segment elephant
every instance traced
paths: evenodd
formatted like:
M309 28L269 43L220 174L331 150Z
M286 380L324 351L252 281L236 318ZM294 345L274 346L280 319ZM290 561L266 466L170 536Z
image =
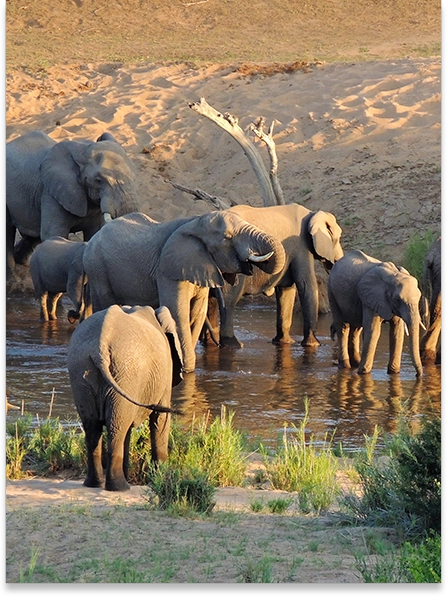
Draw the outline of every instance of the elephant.
M371 372L383 321L390 322L389 340L390 349L387 374L399 373L404 340L404 328L409 330L412 361L418 377L422 375L422 367L419 351L419 328L421 324L419 309L421 295L416 278L410 275L405 269L390 262L383 262L366 254L360 250L351 250L335 263L329 274L328 283L328 293L333 321L331 328L331 335L336 334L338 339L338 360L340 368L356 368L359 374ZM360 343L363 337L363 345L360 355Z
M75 329L68 344L67 363L71 387L76 408L81 420L85 436L88 471L83 485L94 488L104 488L110 491L124 491L130 488L128 481L129 447L132 427L138 427L149 417L152 462L157 464L167 459L170 425L172 388L182 381L182 356L174 320L165 306L155 310L149 306L113 306L92 314ZM107 430L107 451L105 481L102 460L102 435L104 425Z
M135 186L135 169L127 154L110 133L105 132L95 142L86 140L56 142L42 131L32 131L8 142L6 148L6 268L8 280L14 280L14 268L16 263L25 264L34 247L40 242L54 236L68 237L70 232L82 231L84 241L88 241L106 220L138 210ZM23 236L15 246L16 230Z
M428 251L424 261L423 280L422 286L424 299L427 300L429 316L427 332L421 339L421 360L424 365L436 363L440 363L440 346L441 322L441 236L433 242Z
M235 336L233 319L235 306L243 295L257 295L263 293L268 296L275 293L277 306L276 335L271 342L278 344L289 344L295 342L290 335L294 307L297 289L301 304L303 317L303 338L301 345L307 347L314 347L321 344L316 336L318 313L318 287L315 269L315 260L321 261L327 272L344 254L340 243L341 229L333 214L322 211L313 212L303 206L295 204L277 206L259 207L239 205L229 208L228 212L235 214L281 241L285 254L285 262L283 268L275 272L256 270L251 278L240 276L236 284L232 286L225 284L222 299L217 300L225 306L220 308L220 319L219 340L221 346L243 347ZM215 318L210 317L212 326L216 327Z
M243 220L236 214L225 210L159 223L142 213L129 214L113 220L101 229L89 242L84 253L83 264L88 280L86 290L88 306L93 312L106 308L112 304L149 305L155 307L164 305L168 307L176 323L182 349L185 372L193 372L196 363L195 348L206 317L209 289L222 286L225 278L233 284L238 273L252 275L254 265L269 273L274 273L283 269L285 256L281 243L276 239Z
M63 294L67 293L76 308L69 311L68 316L70 323L74 323L82 315L79 311L83 298L83 286L86 282L82 259L87 242L80 242L69 240L59 236L46 240L37 246L31 255L29 262L30 272L36 296L40 303L40 321L57 320L57 303Z

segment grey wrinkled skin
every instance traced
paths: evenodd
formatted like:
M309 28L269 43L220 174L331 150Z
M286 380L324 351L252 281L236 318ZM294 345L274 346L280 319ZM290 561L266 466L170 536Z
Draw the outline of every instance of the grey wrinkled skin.
M276 294L277 316L276 336L272 339L273 343L293 343L290 332L297 290L300 299L303 316L303 346L312 347L321 345L316 336L318 313L318 288L315 270L315 260L321 261L327 270L344 254L340 243L341 229L333 214L321 211L313 212L297 204L289 205L258 208L242 205L232 207L228 211L236 214L279 240L284 248L285 262L281 270L274 273L256 270L251 278L239 277L238 282L232 287L227 283L223 289L224 308L221 313L220 330L220 345L225 346L242 347L234 332L233 314L236 304L243 295Z
M113 218L136 211L138 207L135 190L135 171L132 163L124 150L107 131L95 141L62 141L57 143L43 132L33 131L8 142L6 146L6 257L7 280L13 280L15 263L25 264L34 247L40 242L55 236L67 238L70 232L83 231L83 240L87 241L103 226L105 214ZM20 232L22 239L15 245L16 231Z
M421 341L421 360L424 365L433 364L440 364L441 358L441 348L440 344L441 328L441 236L431 245L424 260L423 283L423 296L427 303L428 319L426 322L427 330Z
M69 312L69 322L73 322L82 315L79 311L83 298L83 284L85 283L82 259L87 242L72 241L61 237L57 237L46 240L37 246L31 256L29 262L30 272L36 297L40 304L40 321L57 320L56 310L58 302L63 294L67 293L75 307L74 311Z
M341 368L357 367L358 374L368 373L372 370L374 358L383 322L389 322L390 350L387 373L399 373L401 365L401 359L404 341L404 323L409 329L411 358L418 377L422 374L422 367L419 351L419 342L421 321L419 311L421 295L416 278L412 276L404 269L389 262L383 262L367 255L359 250L352 250L336 262L330 272L328 282L328 292L333 320L331 331L338 339L338 361ZM361 350L360 343L363 337L363 346Z
M182 347L185 373L195 370L195 348L206 317L209 289L223 286L225 277L233 282L239 272L250 276L258 267L273 273L282 269L284 262L284 252L281 245L277 240L241 219L238 215L224 211L216 211L205 215L160 223L141 213L137 213L121 217L104 226L89 242L84 254L84 267L88 278L87 291L93 312L106 308L112 304L167 306L176 322L178 333Z
M132 428L137 427L148 418L150 426L151 456L154 463L167 459L172 387L178 384L182 378L181 350L174 322L167 308L163 307L155 311L150 307L133 307L113 305L108 309L96 312L80 324L73 333L68 347L67 362L73 398L85 432L88 466L87 476L84 482L85 486L113 491L129 490L128 475L129 443ZM107 429L108 444L105 480L102 464L102 440L103 426Z

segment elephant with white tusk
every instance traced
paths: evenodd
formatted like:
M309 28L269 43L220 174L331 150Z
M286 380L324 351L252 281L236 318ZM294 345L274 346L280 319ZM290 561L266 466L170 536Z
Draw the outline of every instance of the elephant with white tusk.
M40 242L55 236L67 238L70 232L82 231L86 242L104 225L104 218L110 219L138 210L135 186L135 169L127 154L110 133L103 133L96 142L84 140L56 142L43 132L33 131L8 142L6 146L6 234L7 280L13 280L15 263L25 264L34 247ZM20 232L22 239L15 245L16 230Z
M155 310L150 307L133 307L113 305L109 308L95 313L80 324L73 333L68 347L67 362L74 402L83 426L87 451L88 470L84 485L95 488L104 487L104 476L102 464L102 440L103 426L107 428L108 441L105 490L122 491L129 489L128 478L128 464L131 429L137 427L149 417L151 448L151 457L154 462L164 461L168 455L172 388L182 381L182 367L181 350L174 321L166 306Z
M257 268L272 274L282 270L285 260L283 247L277 239L248 223L236 214L229 211L217 211L203 215L161 223L155 221L143 213L136 213L117 218L102 228L89 242L84 254L83 263L88 280L87 291L93 312L106 308L112 304L149 305L155 307L164 305L168 307L177 325L177 329L182 347L185 373L195 370L195 348L206 317L209 288L223 287L224 279L233 284L238 274L252 275Z
M369 373L373 366L373 362L383 322L387 321L390 325L390 349L388 367L388 374L400 372L405 326L409 332L412 361L418 377L422 375L422 367L419 351L420 323L419 304L421 295L416 278L412 277L403 267L396 267L392 262L383 262L367 255L359 250L352 250L335 263L329 274L328 285L328 293L333 319L331 330L338 338L338 361L341 368L358 367L358 373ZM363 346L360 350L360 344L363 332Z
M333 214L322 211L313 212L302 206L294 204L262 208L240 205L228 209L228 213L234 213L280 241L285 252L285 260L283 268L275 272L270 272L260 269L256 270L250 278L240 277L234 287L226 284L222 290L224 307L220 309L220 345L238 347L243 346L235 336L233 319L235 306L243 295L275 294L277 306L277 324L276 335L272 341L277 344L294 342L290 335L295 300L297 290L300 299L303 316L303 336L302 345L306 347L317 347L320 343L316 336L318 313L318 286L315 271L315 260L321 261L327 271L344 254L340 243L341 229ZM216 327L215 320L210 322Z

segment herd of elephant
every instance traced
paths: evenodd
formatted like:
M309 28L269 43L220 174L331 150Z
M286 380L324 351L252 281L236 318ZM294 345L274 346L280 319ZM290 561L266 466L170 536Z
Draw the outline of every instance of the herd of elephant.
M195 370L195 348L206 327L220 346L242 347L234 334L233 313L242 295L275 294L277 311L275 343L293 343L290 332L297 291L303 318L303 347L317 348L318 292L315 261L320 261L328 273L328 294L333 320L330 334L337 337L339 367L356 368L359 374L371 372L383 321L390 323L388 374L400 372L405 329L409 333L412 362L419 377L424 366L440 360L439 344L441 307L441 241L436 240L426 256L423 295L416 279L405 269L354 250L344 254L340 241L341 229L332 213L311 211L297 204L257 208L245 205L161 223L140 212L135 190L135 172L132 162L113 136L106 132L95 141L54 141L43 132L35 131L8 142L6 150L7 213L7 281L14 281L16 264L28 264L43 322L56 319L56 303L66 292L75 306L68 314L69 322L79 321L68 346L67 364L74 401L85 432L88 466L85 485L119 491L128 489L128 455L131 429L149 417L152 459L156 462L167 459L172 387L180 383L183 375ZM106 425L108 440L105 476L103 471L102 432ZM84 242L69 240L69 233L83 232ZM422 319L429 325L420 339ZM218 308L210 308L213 299Z

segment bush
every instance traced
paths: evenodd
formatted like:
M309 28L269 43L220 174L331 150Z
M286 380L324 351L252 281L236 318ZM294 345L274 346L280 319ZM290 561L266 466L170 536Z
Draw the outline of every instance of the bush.
M409 540L417 541L425 537L430 530L440 534L441 526L441 422L439 416L432 419L423 418L419 434L412 434L407 423L402 419L398 432L388 443L389 459L386 464L375 458L360 454L355 464L362 488L362 496L345 495L343 502L357 519L365 523L384 526L392 526L401 531L404 537Z
M429 248L436 238L436 235L430 231L426 231L424 235L421 235L417 233L409 240L403 259L402 264L418 281L420 287L422 287L424 261Z

